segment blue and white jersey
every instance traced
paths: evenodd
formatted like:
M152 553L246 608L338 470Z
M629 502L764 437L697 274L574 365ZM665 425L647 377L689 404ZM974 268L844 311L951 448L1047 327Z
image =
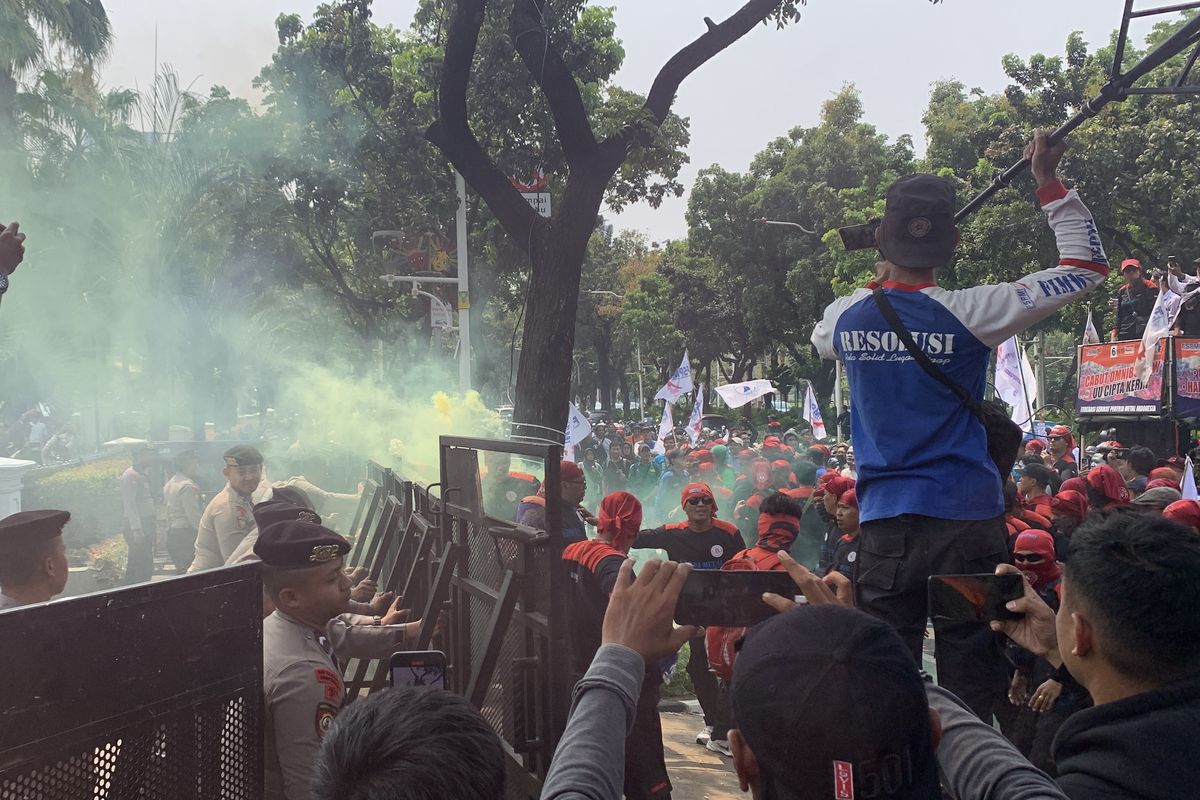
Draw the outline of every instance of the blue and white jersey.
M951 391L924 373L882 315L867 288L830 303L811 338L823 358L843 360L852 391L852 431L858 475L857 490L862 522L914 514L946 519L976 520L993 518L1003 513L1002 481L987 453L985 428ZM931 283L914 286L885 281L884 291L917 344L944 373L976 398L983 398L990 351L1014 334L1047 317L1101 283L1109 268L1094 220L1076 193L1060 183L1043 188L1037 193L1059 246L1060 264L1011 283L949 291Z

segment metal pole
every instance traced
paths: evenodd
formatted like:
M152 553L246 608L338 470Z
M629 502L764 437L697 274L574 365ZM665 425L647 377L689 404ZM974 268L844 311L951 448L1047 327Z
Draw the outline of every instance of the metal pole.
M1044 406L1048 403L1048 399L1046 395L1045 380L1045 367L1046 363L1045 354L1045 339L1044 332L1039 331L1037 338L1037 371L1036 378L1037 402Z
M639 415L644 419L646 415L644 404L643 375L643 367L640 346L640 337L637 341L638 382L639 400Z
M843 402L841 390L841 381L842 365L839 359L835 359L835 391L834 395L835 403L835 426L838 442L843 441L842 430L842 426Z
M1132 0L1127 1L1117 52L1109 81L1101 88L1098 95L1086 103L1080 111L1049 136L1050 143L1054 144L1064 138L1089 119L1095 116L1109 103L1122 101L1130 94L1139 91L1130 89L1134 83L1190 45L1193 39L1200 31L1200 16L1192 19L1124 74L1120 73L1122 51L1131 11ZM992 183L969 202L955 216L955 222L960 222L980 207L998 191L1011 183L1014 178L1030 167L1030 159L1023 158L994 179ZM1182 93L1177 88L1172 93Z
M457 301L460 344L459 348L460 370L460 390L464 392L469 391L472 385L471 364L470 314L466 204L466 183L462 175L456 171L455 176L459 203L456 224L457 240L456 244L457 258L458 297Z

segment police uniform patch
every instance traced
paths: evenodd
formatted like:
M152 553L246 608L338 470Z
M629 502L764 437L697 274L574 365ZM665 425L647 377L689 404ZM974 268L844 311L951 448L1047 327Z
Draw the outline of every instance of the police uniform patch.
M319 703L316 710L315 727L318 738L323 738L329 730L338 713L338 708L328 703Z
M333 702L340 702L342 698L342 683L339 677L330 669L319 668L315 670L315 678L324 688L326 700Z

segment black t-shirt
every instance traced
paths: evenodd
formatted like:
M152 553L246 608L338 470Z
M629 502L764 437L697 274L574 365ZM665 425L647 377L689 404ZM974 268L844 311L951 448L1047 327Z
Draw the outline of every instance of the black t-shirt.
M1066 457L1054 463L1053 468L1057 473L1060 479L1059 483L1073 477L1078 476L1078 466L1074 459L1069 457Z
M586 671L601 643L602 625L609 597L615 585L625 555L606 544L595 540L568 545L563 552L563 559L567 566L570 583L571 659L577 679Z
M742 538L736 526L723 520L714 520L714 526L707 531L700 533L692 531L686 522L675 523L651 530L640 532L632 544L632 548L659 548L665 550L670 560L691 565L697 569L720 569L731 557L744 548Z

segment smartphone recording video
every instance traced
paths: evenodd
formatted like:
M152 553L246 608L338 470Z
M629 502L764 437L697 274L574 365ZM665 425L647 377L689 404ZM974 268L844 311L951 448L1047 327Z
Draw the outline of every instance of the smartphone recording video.
M442 651L403 651L392 654L389 663L389 682L392 687L405 686L446 689L446 657Z
M676 607L675 620L680 625L747 627L774 616L777 612L761 600L763 593L770 592L789 598L795 597L799 592L791 577L784 571L724 570L695 570L688 575Z
M1021 575L968 574L964 575L937 575L929 577L928 594L930 616L936 619L973 622L1019 619L1023 615L1007 610L1006 603L1023 597L1024 589Z
M880 220L873 220L867 223L839 228L837 231L846 251L853 251L877 248L876 231L879 225Z

